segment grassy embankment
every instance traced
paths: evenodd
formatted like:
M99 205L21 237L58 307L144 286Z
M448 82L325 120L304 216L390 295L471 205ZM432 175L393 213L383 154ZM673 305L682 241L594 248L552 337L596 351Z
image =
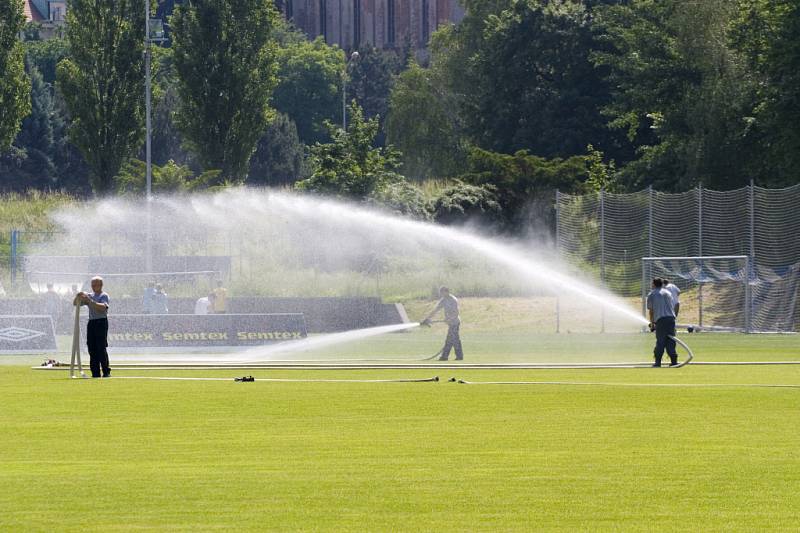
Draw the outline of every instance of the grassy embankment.
M18 291L10 288L10 266L11 230L16 229L28 232L24 242L38 242L47 236L43 234L57 229L49 215L58 208L78 201L67 194L57 193L42 193L35 190L27 194L8 194L0 196L0 281L9 293ZM24 245L17 253L25 253Z

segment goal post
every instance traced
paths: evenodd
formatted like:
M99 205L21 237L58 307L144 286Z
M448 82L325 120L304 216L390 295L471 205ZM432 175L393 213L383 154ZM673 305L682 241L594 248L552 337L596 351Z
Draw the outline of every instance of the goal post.
M642 257L642 311L646 317L646 298L651 286L651 280L655 278L665 278L671 280L681 291L678 323L682 326L715 331L752 332L753 299L752 288L752 263L749 256L741 255L722 256L648 257Z

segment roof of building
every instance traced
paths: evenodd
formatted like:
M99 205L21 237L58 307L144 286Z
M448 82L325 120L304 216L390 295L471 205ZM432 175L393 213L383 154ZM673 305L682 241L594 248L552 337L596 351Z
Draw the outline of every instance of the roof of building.
M49 18L46 15L47 8L46 1L42 2L41 0L25 0L23 3L23 7L25 19L29 22L34 21L45 21ZM41 9L43 4L44 10Z

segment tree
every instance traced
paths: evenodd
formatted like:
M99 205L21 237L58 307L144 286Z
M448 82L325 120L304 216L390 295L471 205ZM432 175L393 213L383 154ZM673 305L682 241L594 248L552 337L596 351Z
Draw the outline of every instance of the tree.
M399 75L390 97L388 118L386 123L387 139L403 153L403 173L410 178L419 180L432 177L444 178L453 176L465 170L467 147L462 133L461 122L454 104L454 98L443 89L440 74L434 66L426 69L412 61L404 72Z
M432 205L433 219L438 223L446 225L461 225L471 222L475 222L485 225L492 225L501 220L502 208L497 200L496 189L493 185L472 185L456 179L454 184L446 188L437 196Z
M405 180L398 180L400 181L389 182L371 193L366 202L388 210L395 214L422 220L430 220L431 216L429 203L423 191L416 185Z
M60 38L52 38L52 39L33 41L27 41L24 43L26 56L27 61L35 66L37 70L41 73L43 80L46 84L55 84L56 80L56 71L58 63L69 55L68 43L66 39Z
M358 50L359 54L358 60L351 63L349 70L348 95L355 99L363 109L367 118L378 117L381 125L377 141L381 145L385 144L384 124L388 114L389 100L395 78L401 71L403 64L396 51L379 49L372 46L363 46Z
M8 148L19 130L22 119L30 113L30 81L25 73L24 64L24 48L18 40L18 35L24 26L23 5L22 0L0 0L0 152Z
M732 33L733 47L745 58L753 79L752 83L756 88L757 100L748 123L753 133L759 136L759 155L752 166L752 173L762 185L784 186L796 184L800 158L800 62L800 5L790 0L737 0L738 10Z
M245 179L249 161L258 141L272 117L269 100L276 83L276 48L271 36L278 15L271 0L196 0L177 7L171 19L175 65L179 80L178 92L181 98L177 123L188 146L206 169L221 169L220 179L241 182Z
M286 114L295 122L300 140L309 145L329 139L325 121L341 121L341 100L342 78L345 64L343 52L337 47L327 45L321 36L310 42L306 40L286 42L278 51L279 73L279 81L273 96L273 105L279 111Z
M220 171L216 170L207 171L197 176L186 166L178 164L174 161L170 160L162 166L152 165L152 191L162 193L177 193L197 190L205 188L217 180ZM118 193L140 195L146 191L146 163L140 160L132 159L124 164L120 172L115 178Z
M372 46L364 46L358 49L359 55L357 60L353 62L349 70L350 80L348 86L348 93L357 101L364 111L366 117L371 118L377 116L386 117L388 110L388 101L394 81L394 77L401 72L403 65L396 51L379 49Z
M153 92L151 157L154 164L163 165L171 160L181 164L188 164L194 168L197 164L193 157L184 146L184 139L176 124L176 116L179 110L180 102L177 73L175 69L173 52L171 48L159 47L153 49ZM140 160L145 158L144 149L139 155Z
M558 189L564 192L577 193L586 192L586 182L589 177L589 169L586 156L574 156L565 159L559 158L548 159L532 155L524 151L519 151L512 155L491 152L478 148L472 148L469 157L469 170L460 177L461 181L474 185L491 186L502 211L504 228L515 233L524 228L526 211L531 204L545 198L551 212L553 191Z
M442 71L440 91L449 95L455 104L448 107L457 111L468 139L474 144L488 150L506 153L527 150L546 158L571 156L582 153L587 144L593 143L617 157L625 150L624 137L609 132L600 111L610 98L609 87L590 59L597 45L591 10L582 2L559 0L465 0L466 16L458 26L445 28L436 32L431 44L431 66Z
M298 138L297 130L292 120L286 115L279 112L259 141L256 151L251 160L247 183L274 186L291 185L303 177L304 167L304 154L305 148Z
M13 184L10 188L21 190L33 187L43 189L53 188L56 184L56 169L53 163L54 147L54 129L53 124L54 108L51 93L35 66L29 65L28 69L31 82L31 112L23 121L19 132L12 147L13 153L7 153L0 164L0 177Z
M24 181L27 188L32 186L68 190L75 194L86 195L91 193L91 186L88 180L89 171L78 149L69 141L68 132L69 113L64 98L55 88L58 63L69 55L68 41L62 38L54 38L42 41L28 41L24 43L26 55L26 63L32 82L32 115L38 114L40 124L46 120L49 124L46 128L52 133L44 137L37 134L26 134L26 121L15 143L24 151L26 158L36 157L37 154L29 150L23 136L29 139L47 139L48 151L42 152L49 161L43 168L52 169L52 173L47 173L27 176ZM40 72L42 84L38 85L34 78L38 75L34 71Z
M396 172L399 166L399 154L390 146L383 148L375 148L373 144L379 128L377 119L365 120L362 109L354 101L347 112L350 118L346 132L328 122L328 129L333 140L329 143L317 144L310 148L310 167L312 173L310 177L297 183L297 189L358 200L363 200L390 183L400 182L403 178Z
M731 27L736 15L737 3L726 0L705 0L701 2L684 2L676 0L635 0L627 4L603 7L597 11L607 49L594 55L596 63L607 70L607 79L614 88L612 101L604 108L612 126L624 132L637 148L637 158L620 171L630 189L649 185L668 190L683 190L700 182L712 188L740 187L750 181L755 164L759 165L758 130L754 121L757 85L741 56L731 45Z
M72 121L69 130L70 139L81 152L90 170L90 178L94 191L99 194L112 192L115 177L124 161L133 155L142 141L144 120L143 39L144 16L140 1L128 0L73 0L67 13L67 36L71 55L59 63L57 70L57 85L66 102Z

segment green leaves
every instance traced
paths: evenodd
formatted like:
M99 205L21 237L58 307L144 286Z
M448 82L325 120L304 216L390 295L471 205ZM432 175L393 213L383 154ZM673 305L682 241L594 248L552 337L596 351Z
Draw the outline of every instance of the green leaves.
M495 3L495 8L473 6L461 26L452 33L446 53L435 55L434 62L442 62L453 84L453 91L460 96L460 108L466 131L473 143L486 149L509 153L524 149L544 157L565 157L580 153L590 141L600 145L612 144L599 109L609 101L608 88L588 58L595 45L588 11L580 2L529 0L509 0Z
M272 36L277 14L270 0L197 0L177 7L171 21L174 43L174 60L179 79L180 108L178 114L178 125L188 146L206 168L221 169L220 179L238 183L245 179L250 158L258 141L272 117L269 100L276 83L276 47Z
M347 198L362 200L388 184L397 182L403 179L396 171L399 166L399 154L390 146L383 148L374 148L373 144L379 128L377 119L365 120L361 108L353 102L348 111L348 128L346 132L329 123L328 127L333 141L326 144L317 144L310 148L310 164L312 171L311 177L297 183L297 189Z
M313 41L304 40L288 43L279 49L277 55L279 66L278 76L280 80L274 91L273 104L277 110L288 115L295 121L299 138L306 144L328 140L328 132L325 126L325 121L341 121L341 101L342 79L345 67L344 54L338 47L327 45L321 36Z
M565 191L582 191L589 176L589 169L586 156L574 156L565 159L559 158L548 159L529 154L525 151L519 151L512 155L492 152L473 147L469 156L469 171L461 176L462 181L475 185L491 186L503 211L503 222L507 228L512 229L521 226L525 208L541 194L551 199L552 191L558 189Z
M152 165L152 188L154 192L173 193L194 191L206 188L217 180L220 174L219 170L206 171L197 176L185 165L179 165L172 160L170 160L162 166ZM135 159L125 163L115 180L118 194L144 194L146 187L146 163Z
M67 13L67 37L71 53L69 58L62 60L57 66L57 85L66 102L73 120L69 130L70 139L81 152L90 169L92 185L96 193L107 193L113 190L113 179L122 165L140 146L143 138L144 110L144 80L143 41L144 15L141 2L132 0L73 0Z
M419 180L431 177L451 177L463 171L466 158L466 148L461 136L460 120L451 98L443 94L440 74L434 67L426 69L412 61L398 77L389 102L389 114L386 124L388 141L396 146L403 154L403 168L406 176Z
M747 70L742 56L732 45L732 23L740 6L727 0L708 0L697 2L635 0L627 4L610 6L598 10L598 28L602 30L602 41L606 48L592 55L598 67L606 70L607 79L614 88L613 99L604 109L611 127L622 129L637 147L637 159L621 169L628 187L635 189L652 184L660 189L681 190L701 182L712 188L729 188L744 185L753 177L753 162L758 149L750 120L755 104L755 85Z
M22 0L0 0L0 152L7 150L19 130L23 118L29 114L31 109L30 94L31 86L30 81L24 70L24 49L17 36L23 27L24 23Z

